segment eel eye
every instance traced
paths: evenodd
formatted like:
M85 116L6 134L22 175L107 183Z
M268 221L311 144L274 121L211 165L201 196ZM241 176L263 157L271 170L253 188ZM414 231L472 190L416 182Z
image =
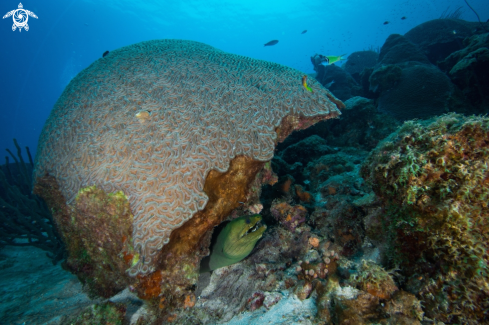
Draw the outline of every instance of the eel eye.
M246 224L250 224L251 223L251 219L248 217L246 217L245 220Z

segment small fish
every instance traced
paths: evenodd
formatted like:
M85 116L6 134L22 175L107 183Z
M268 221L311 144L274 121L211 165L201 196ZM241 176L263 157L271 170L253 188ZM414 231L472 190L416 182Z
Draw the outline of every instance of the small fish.
M321 60L320 64L324 66L330 65L337 62L344 60L346 59L342 57L346 55L347 54L343 54L339 56L322 56L321 54Z
M323 86L328 89L335 83L335 82L333 79L332 81L328 83L325 85Z
M106 57L109 53L109 51L106 51L103 53L103 57Z
M305 34L307 31L308 30L304 30L301 34Z
M404 16L400 18L402 19L400 20L405 20L407 18Z
M276 40L272 40L272 41L267 42L269 43L264 44L264 46L271 46L275 45L280 41Z
M305 74L302 78L302 84L305 89L310 92L313 93L313 91L307 84L307 77Z
M389 21L386 21L382 24L385 25L389 24Z

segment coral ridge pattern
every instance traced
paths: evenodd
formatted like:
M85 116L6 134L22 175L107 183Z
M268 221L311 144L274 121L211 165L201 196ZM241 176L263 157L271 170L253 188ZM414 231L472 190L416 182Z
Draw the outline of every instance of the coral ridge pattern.
M277 133L284 117L295 118L296 128L302 128L301 119L319 116L319 120L337 116L342 103L312 79L310 86L315 92L305 92L301 84L302 72L277 64L226 53L202 43L180 40L157 40L144 42L121 48L98 60L76 76L66 88L54 107L40 137L35 166L35 179L48 175L54 176L68 204L73 202L79 189L95 185L107 193L122 191L128 198L134 218L133 229L134 250L140 254L139 261L128 270L130 275L147 274L154 270L154 256L169 240L171 232L205 207L208 199L203 189L207 174L212 170L227 172L231 160L242 154L259 161L267 161L272 158L276 142L283 139L284 134Z

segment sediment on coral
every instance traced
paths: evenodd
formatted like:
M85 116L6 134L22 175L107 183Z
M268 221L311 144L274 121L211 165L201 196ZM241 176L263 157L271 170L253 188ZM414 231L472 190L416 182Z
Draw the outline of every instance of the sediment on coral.
M33 164L29 149L26 146L26 151L29 159L29 163L25 163L21 153L21 149L15 138L14 143L17 149L17 158L10 150L6 149L16 163L10 165L8 157L6 157L6 164L0 167L0 245L23 246L33 246L39 248L48 252L47 255L52 261L55 264L64 258L65 250L51 213L43 200L32 192L32 174Z

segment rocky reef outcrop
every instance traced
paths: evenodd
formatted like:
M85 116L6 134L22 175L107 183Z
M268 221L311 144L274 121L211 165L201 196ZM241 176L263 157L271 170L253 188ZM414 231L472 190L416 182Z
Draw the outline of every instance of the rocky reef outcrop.
M436 64L446 58L452 53L464 48L464 39L471 36L485 32L484 27L489 28L489 24L485 23L481 24L477 22L471 22L459 19L435 19L423 23L413 28L404 35L409 41L417 45L419 49L423 52L432 64Z
M489 217L488 199L489 195L488 143L489 121L486 117L465 117L461 115L451 114L421 122L409 121L372 151L362 167L362 175L369 183L383 204L383 212L380 218L383 230L376 228L387 237L383 240L385 255L401 269L406 279L405 289L419 295L429 318L451 323L477 324L488 318L489 285L487 276L489 259L487 230Z
M454 84L460 88L464 96L473 107L475 112L480 113L487 112L489 107L489 93L487 90L489 86L489 33L478 34L464 40L463 44L466 45L464 48L451 54L444 60L439 63L440 68L447 73Z
M360 51L354 52L349 55L347 60L343 67L345 71L346 71L356 80L358 84L361 84L361 74L364 69L373 67L377 64L379 53L370 50L368 51Z
M369 90L378 96L378 109L391 115L401 121L416 118L425 118L445 113L450 110L450 105L454 92L454 88L449 78L435 66L431 64L426 56L416 46L401 35L394 34L389 36L381 49L379 56L379 62L369 75Z

